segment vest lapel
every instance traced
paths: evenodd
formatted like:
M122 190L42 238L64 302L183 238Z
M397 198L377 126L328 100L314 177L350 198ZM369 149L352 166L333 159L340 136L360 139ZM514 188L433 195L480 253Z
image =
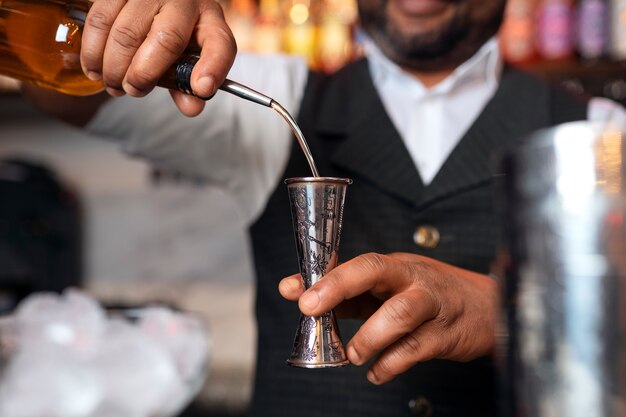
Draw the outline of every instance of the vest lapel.
M323 98L319 115L314 128L326 138L342 139L330 158L332 163L354 174L354 178L368 181L386 192L411 203L416 202L423 188L423 184L403 142L389 118L371 80L366 60L360 60L349 67L350 71L346 71L334 80L337 84L336 88L329 88L330 93Z
M536 79L510 68L505 68L499 89L478 118L451 154L434 179L425 190L419 203L422 208L439 199L488 182L498 175L497 160L509 146L533 131L548 125L550 116L549 97L548 91Z
M386 192L417 206L424 207L439 199L488 182L498 175L496 161L503 152L516 141L536 130L548 126L551 118L550 90L540 80L506 66L498 91L451 154L429 186L425 187L403 142L389 118L371 80L366 60L361 60L351 65L329 81L334 84L317 104L319 112L313 128L326 140L340 141L331 156L332 163L354 174L354 178L368 181Z

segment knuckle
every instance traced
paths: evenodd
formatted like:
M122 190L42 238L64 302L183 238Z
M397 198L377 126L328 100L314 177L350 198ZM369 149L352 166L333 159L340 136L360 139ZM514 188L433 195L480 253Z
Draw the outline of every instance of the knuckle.
M224 17L220 7L219 12L220 18L216 21L213 19L207 19L206 21L199 23L200 29L204 30L206 33L210 33L212 41L220 43L222 45L226 45L234 47L236 50L235 41L235 37L227 24L223 23Z
M355 340L354 347L357 352L362 356L366 353L377 349L378 345L376 342L376 335L374 332L363 329L359 332L358 339L359 340Z
M344 283L345 275L341 269L334 269L322 277L324 278L319 282L323 283L321 285L327 286L335 288L340 288L340 289L344 287Z
M440 314L436 317L435 321L438 325L439 327L443 329L447 329L451 328L456 321L457 317L453 317L448 314Z
M107 32L111 29L112 25L112 21L105 12L98 11L94 10L88 14L86 20L86 24L92 28L101 31L107 31Z
M421 261L414 261L412 262L407 262L403 263L403 266L406 270L406 276L412 277L413 284L423 282L429 273L428 266L425 262Z
M121 91L123 91L122 78L123 77L111 75L109 72L104 72L103 75L103 82L106 87Z
M385 265L389 260L387 256L381 254L375 253L368 253L366 254L360 255L355 259L358 265L362 268L367 271L379 271L384 269Z
M111 40L121 47L125 50L134 50L140 45L143 40L142 34L137 30L133 28L126 26L120 26L113 29L111 33Z
M173 55L179 55L184 49L187 45L188 41L184 34L179 29L175 27L170 27L172 28L163 29L156 32L153 36L154 40L159 46L167 51Z
M378 374L392 375L396 375L396 369L395 362L398 358L397 353L380 358L376 364Z
M425 337L422 333L421 337L415 334L408 334L398 342L399 346L399 350L406 361L417 362L418 360L423 361L432 359L445 357L447 354L447 349L450 347L444 335L437 332L435 334Z
M142 93L148 93L156 84L157 78L143 71L136 70L128 73L126 78L126 82L133 88L138 91Z
M206 0L208 1L203 1L202 4L199 9L202 11L210 11L208 12L214 13L219 17L223 17L224 13L223 9L221 5L218 1L212 0Z
M215 28L216 37L217 36L225 41L229 41L234 40L234 36L232 32L227 26L220 25Z
M212 29L214 35L219 41L222 45L228 47L228 52L232 54L236 53L237 49L236 42L233 34L230 29L226 26L219 25Z
M399 348L399 352L405 352L405 355L418 355L422 352L424 348L424 344L422 342L420 338L412 334L408 334L398 342Z
M405 332L411 330L410 325L411 318L416 310L415 302L410 297L397 296L385 304L380 308L386 320L391 322L400 329Z

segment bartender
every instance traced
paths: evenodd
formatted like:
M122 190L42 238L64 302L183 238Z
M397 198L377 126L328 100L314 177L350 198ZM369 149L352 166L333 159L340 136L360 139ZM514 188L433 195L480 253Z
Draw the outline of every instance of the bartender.
M84 28L81 61L86 76L104 82L107 94L79 99L25 87L26 94L44 111L118 142L123 151L220 187L233 196L249 225L256 271L258 335L255 386L250 411L251 416L345 417L350 416L496 416L496 390L492 357L500 284L490 273L498 232L492 198L493 158L518 139L539 128L575 120L589 119L625 123L624 109L607 100L573 97L502 63L496 35L503 19L506 0L358 0L360 24L366 35L365 56L333 74L314 74L299 57L240 55L218 4L211 0L95 0ZM352 178L346 199L341 255L345 261L304 294L298 275L289 207L282 179L307 175L308 165L286 125L270 111L219 92L208 102L174 91L152 90L167 68L182 54L190 43L201 47L201 56L191 76L191 87L198 97L211 97L227 76L266 93L296 115L322 175ZM286 367L298 308L306 315L319 315L333 307L347 320L339 323L351 366L332 370L311 370Z

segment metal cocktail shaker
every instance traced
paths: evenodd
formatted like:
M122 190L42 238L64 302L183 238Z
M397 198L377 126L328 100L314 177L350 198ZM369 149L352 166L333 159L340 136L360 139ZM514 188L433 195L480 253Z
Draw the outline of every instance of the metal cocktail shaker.
M503 378L504 414L515 417L626 417L626 142L622 131L583 122L576 122L537 132L510 153L505 159L504 215L506 234L505 245L510 256L503 288L504 302L503 329L507 335L501 339L499 357Z

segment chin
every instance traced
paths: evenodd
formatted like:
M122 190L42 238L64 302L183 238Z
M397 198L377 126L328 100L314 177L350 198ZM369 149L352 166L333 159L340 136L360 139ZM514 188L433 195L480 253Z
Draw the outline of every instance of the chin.
M453 68L468 59L490 38L496 33L501 23L505 4L505 0L495 0L487 2L486 9L475 9L479 5L473 3L473 10L468 2L456 1L432 2L441 5L436 13L419 13L411 12L410 7L418 8L414 3L390 0L386 2L372 0L372 4L361 0L360 18L364 28L377 43L387 56L402 67L419 71L434 71ZM384 14L380 10L375 5L384 7Z

